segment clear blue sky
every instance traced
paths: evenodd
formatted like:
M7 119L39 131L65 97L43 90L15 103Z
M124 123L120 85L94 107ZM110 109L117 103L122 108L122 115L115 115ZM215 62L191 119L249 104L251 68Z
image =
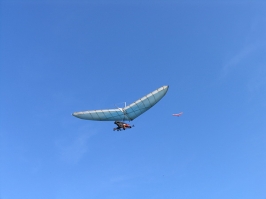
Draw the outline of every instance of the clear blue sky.
M7 199L104 199L173 199L266 199L266 1L201 1L134 1L89 1L84 0L52 1L37 0L15 1L1 0L1 42L0 73L1 89L0 148L1 152L0 177L0 199ZM114 104L126 101L130 103L163 85L170 85L169 90L165 97L155 106L132 122L137 127L123 132L113 132L114 123L81 120L71 116L71 112L95 109L115 108ZM171 115L183 111L183 116L178 118Z

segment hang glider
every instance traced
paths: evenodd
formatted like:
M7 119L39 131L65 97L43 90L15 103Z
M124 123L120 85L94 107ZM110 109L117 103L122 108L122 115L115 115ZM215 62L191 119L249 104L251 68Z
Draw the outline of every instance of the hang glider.
M133 120L148 110L164 97L168 90L169 86L163 86L159 88L143 97L129 105L123 108L110 109L96 110L92 110L80 112L74 112L72 115L78 118L87 120L104 121L131 121Z
M171 114L174 116L180 117L183 113L184 112L181 112L177 114Z

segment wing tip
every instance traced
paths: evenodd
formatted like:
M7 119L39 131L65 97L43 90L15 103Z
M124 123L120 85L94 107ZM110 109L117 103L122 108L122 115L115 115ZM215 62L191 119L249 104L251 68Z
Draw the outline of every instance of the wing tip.
M161 89L164 90L168 90L169 86L170 85L164 85L166 86L162 86Z

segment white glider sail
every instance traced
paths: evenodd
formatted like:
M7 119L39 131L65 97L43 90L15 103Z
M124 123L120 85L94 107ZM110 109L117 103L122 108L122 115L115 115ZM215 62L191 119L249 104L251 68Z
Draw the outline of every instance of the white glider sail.
M164 97L168 90L169 86L163 86L145 96L129 105L123 108L111 109L97 110L93 110L80 112L76 112L72 114L74 116L81 119L91 120L102 121L131 121L133 120L145 112L153 106Z

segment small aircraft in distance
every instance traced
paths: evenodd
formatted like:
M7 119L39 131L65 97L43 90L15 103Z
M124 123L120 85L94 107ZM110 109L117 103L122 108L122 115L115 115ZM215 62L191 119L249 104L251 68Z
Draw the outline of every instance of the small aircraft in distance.
M132 125L123 122L117 121L116 121L113 123L117 125L117 127L112 130L116 131L114 130L119 131L123 130L121 129L126 130L127 128L131 128L135 126L134 125L130 126Z
M173 116L177 116L178 117L182 115L184 113L182 112L181 112L177 114L172 114Z

